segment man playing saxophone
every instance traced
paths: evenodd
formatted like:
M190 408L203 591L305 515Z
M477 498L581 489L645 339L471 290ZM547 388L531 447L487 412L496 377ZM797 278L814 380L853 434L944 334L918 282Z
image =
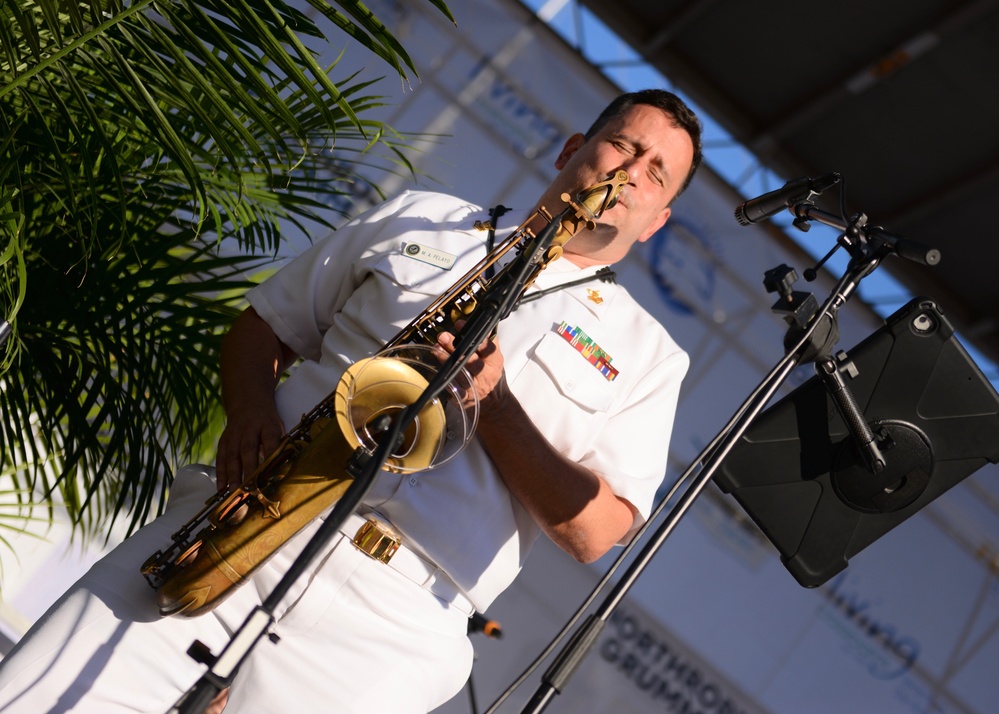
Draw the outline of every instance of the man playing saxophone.
M430 472L381 472L355 513L282 601L270 634L244 661L229 690L225 712L311 712L427 713L462 689L473 663L466 622L473 612L482 612L511 583L541 532L579 562L591 562L630 537L646 518L666 467L668 440L688 357L621 286L602 284L597 301L577 282L622 259L634 244L648 239L668 220L673 202L689 183L701 158L699 121L681 100L659 89L619 96L585 133L569 137L554 164L560 172L536 204L557 214L563 198L624 170L628 179L617 200L592 227L578 231L532 286L546 296L524 304L499 324L495 338L482 343L468 365L480 400L477 435L462 453ZM247 614L266 597L322 521L322 516L284 544L250 580L209 613L191 618L162 618L137 568L206 499L206 490L237 488L280 443L287 429L332 390L350 364L373 354L485 252L485 234L474 225L489 218L483 209L442 193L408 192L366 213L318 243L248 294L249 305L225 338L222 353L222 393L228 420L219 444L215 468L188 467L177 474L168 512L127 540L74 585L0 665L0 709L6 712L164 712L199 678L204 668L185 653L196 638L218 653ZM386 563L365 553L358 534L366 527L389 533L402 543ZM455 335L444 332L434 348L443 360L454 348Z

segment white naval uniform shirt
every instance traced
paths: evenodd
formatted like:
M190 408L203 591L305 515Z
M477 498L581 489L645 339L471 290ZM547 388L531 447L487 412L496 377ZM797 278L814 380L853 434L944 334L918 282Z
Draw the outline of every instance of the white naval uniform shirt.
M516 310L497 329L509 386L540 431L562 454L601 475L616 494L629 500L639 511L633 530L645 520L664 474L679 388L690 360L659 324L619 285L596 282L555 292ZM308 250L247 296L251 304L283 342L305 358L277 390L278 409L289 429L333 389L344 369L355 361L373 354L432 301L454 284L484 255L486 232L474 229L474 221L488 219L484 209L442 194L409 191L357 218ZM363 503L389 520L411 546L423 552L449 574L481 612L510 584L522 565L540 529L507 490L479 443L474 439L460 455L438 468L412 475L381 473ZM618 375L611 381L557 330L562 325L582 331L606 353ZM598 267L582 269L558 259L541 272L534 289L544 289L594 274ZM440 256L448 267L407 256L405 246L415 244ZM587 288L598 290L601 301L588 300Z

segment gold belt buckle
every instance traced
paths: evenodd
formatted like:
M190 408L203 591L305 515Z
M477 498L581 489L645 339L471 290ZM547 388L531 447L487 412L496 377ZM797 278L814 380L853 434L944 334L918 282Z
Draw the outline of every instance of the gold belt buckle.
M355 547L369 556L383 563L388 563L401 545L400 539L382 524L373 519L368 519L358 530L352 541Z

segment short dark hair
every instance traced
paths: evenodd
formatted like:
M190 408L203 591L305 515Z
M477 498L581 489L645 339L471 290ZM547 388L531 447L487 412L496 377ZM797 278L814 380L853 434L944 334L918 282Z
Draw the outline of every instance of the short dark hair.
M701 124L697 116L677 95L663 89L647 89L620 95L603 110L584 135L587 141L605 125L612 120L623 115L636 105L649 105L660 109L672 117L674 126L687 132L693 144L694 153L691 167L676 196L680 195L689 185L702 160L701 131Z

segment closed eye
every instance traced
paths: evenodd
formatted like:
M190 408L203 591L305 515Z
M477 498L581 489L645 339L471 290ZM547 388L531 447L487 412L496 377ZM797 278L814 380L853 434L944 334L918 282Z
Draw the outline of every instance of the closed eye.
M641 151L639 146L625 139L611 137L608 142L618 151L627 156L638 156ZM655 164L651 164L648 173L650 178L657 186L664 187L666 182L661 166Z
M635 154L635 149L632 145L622 141L611 141L612 145L621 152L626 154L630 156Z

